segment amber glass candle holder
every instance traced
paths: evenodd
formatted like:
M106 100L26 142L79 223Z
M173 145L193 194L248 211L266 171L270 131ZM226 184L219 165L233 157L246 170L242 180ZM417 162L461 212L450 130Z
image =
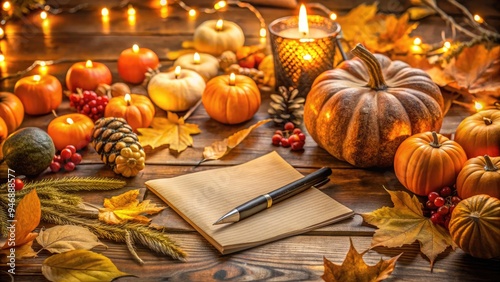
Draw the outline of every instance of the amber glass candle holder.
M333 69L337 38L341 31L340 25L329 19L318 15L307 15L309 30L308 34L301 34L298 27L299 23L299 16L293 16L280 18L270 23L269 27L272 51L274 59L274 64L276 80L276 87L283 86L297 88L301 96L306 97L310 89L312 84L318 75L327 70Z

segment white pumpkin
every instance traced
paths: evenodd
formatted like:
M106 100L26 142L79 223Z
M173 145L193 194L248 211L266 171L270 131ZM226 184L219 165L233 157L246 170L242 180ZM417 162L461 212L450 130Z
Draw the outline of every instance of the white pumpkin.
M223 20L210 20L204 22L196 28L194 35L194 48L199 52L207 53L215 56L219 56L225 51L231 51L235 52L244 45L245 39L242 29L234 22Z
M217 58L209 54L201 53L196 53L194 54L186 54L181 56L174 62L174 66L180 66L184 69L187 69L195 71L203 77L206 82L217 75L219 71L219 62Z

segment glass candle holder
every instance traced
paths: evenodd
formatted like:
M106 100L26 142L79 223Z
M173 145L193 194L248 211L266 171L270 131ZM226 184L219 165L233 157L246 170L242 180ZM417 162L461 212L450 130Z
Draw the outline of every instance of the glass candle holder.
M329 19L318 15L308 15L307 18L309 29L308 33L304 34L299 31L299 16L293 16L280 18L270 23L269 27L272 51L273 55L276 80L276 87L283 86L297 88L302 97L306 97L310 89L312 84L318 75L327 70L333 69L337 38L341 31L340 25Z

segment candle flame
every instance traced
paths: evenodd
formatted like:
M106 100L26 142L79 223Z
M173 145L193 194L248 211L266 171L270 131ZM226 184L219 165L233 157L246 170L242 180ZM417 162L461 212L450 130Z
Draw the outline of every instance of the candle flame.
M190 9L189 12L189 16L193 17L196 16L196 10L192 9Z
M219 1L214 5L214 9L217 10L221 9L225 7L226 7L226 1Z
M231 73L229 77L229 84L230 86L234 86L235 85L236 75L233 73Z
M66 120L67 124L72 125L74 122L69 116Z
M139 51L139 46L136 44L135 43L132 47L132 49L134 53L138 53Z
M422 40L418 37L416 37L413 42L413 44L418 46L418 45L422 44Z
M167 6L168 5L168 1L166 0L160 0L160 5L163 6Z
M223 28L223 20L221 19L219 19L216 23L215 29L218 31L221 31Z
M91 60L87 60L86 63L86 68L92 68L93 66L93 64Z
M47 15L48 16L46 11L42 11L40 14L40 18L43 20L47 19Z
M196 64L200 64L201 58L198 52L195 52L193 56L193 62Z
M132 5L131 4L128 8L127 12L129 16L134 16L136 15L136 11Z
M179 66L177 66L174 71L175 78L178 78L181 73L181 67Z
M41 80L41 76L39 75L35 75L34 74L33 79L35 82L39 82Z
M129 95L128 93L124 95L124 99L128 106L130 104L131 98L130 93Z
M474 106L476 110L477 112L478 110L478 112L484 108L483 104L479 103L481 102L475 101L474 104L475 104Z
M109 10L105 7L106 8L102 8L101 13L102 16L105 17L109 16Z
M261 28L259 32L259 34L261 38L265 38L267 36L267 32L265 28Z
M309 30L307 16L307 12L305 7L304 4L301 4L299 14L299 18L298 23L299 33L303 35L303 36L307 36L309 34Z
M12 7L10 2L9 1L5 1L2 6L3 10L5 11L9 11L11 8Z

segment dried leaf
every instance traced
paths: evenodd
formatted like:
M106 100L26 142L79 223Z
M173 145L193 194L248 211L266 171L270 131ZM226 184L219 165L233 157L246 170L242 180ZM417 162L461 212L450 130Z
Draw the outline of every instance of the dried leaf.
M141 134L138 136L140 142L143 147L149 146L153 149L165 145L169 145L169 148L178 152L184 151L188 146L192 146L193 142L191 135L200 133L201 132L197 125L186 123L182 117L178 117L175 113L168 112L167 118L159 117L154 118L151 125L152 128L138 128L137 131Z
M10 248L14 246L20 246L24 244L34 240L38 234L32 232L38 225L40 221L41 215L41 208L40 201L35 189L34 189L22 198L17 207L14 218L14 222L8 224L13 226L15 237L15 241L11 241L7 240L2 248L3 249Z
M52 253L61 253L78 249L90 250L95 247L100 246L108 247L100 242L96 236L86 228L73 225L63 225L61 226L56 226L40 231L39 236L35 239L42 247Z
M266 119L258 122L248 128L239 131L221 141L217 141L213 143L213 144L209 146L204 148L203 157L204 157L203 161L210 160L214 160L219 159L226 155L234 148L238 145L250 134L252 130L272 120L270 119Z
M142 215L143 214L154 214L161 211L166 207L159 207L147 200L140 202L136 199L139 194L139 190L137 188L136 190L132 190L111 198L104 198L104 208L99 209L99 220L100 220L109 224L120 224L130 220L133 221L146 224L152 220Z
M111 260L103 255L87 250L75 250L53 255L45 260L42 265L42 273L47 280L54 281L75 282L84 281L88 282L95 281L111 281L116 278L129 275L128 273L122 272L113 264Z
M421 252L429 258L432 268L435 258L451 245L453 249L456 246L451 239L450 234L441 226L433 224L429 218L424 217L421 204L416 196L411 197L408 193L401 191L393 191L385 190L390 194L391 199L394 204L394 208L384 207L369 213L362 214L364 221L379 228L375 233L372 239L371 247L383 246L391 248L395 247L399 247L419 241Z
M437 12L433 9L429 7L425 6L420 6L416 7L411 7L407 9L407 13L410 15L410 19L414 21L423 19L423 18L436 14Z
M353 281L380 281L386 279L394 270L396 262L402 253L399 255L388 260L380 260L375 266L370 266L365 263L362 257L366 251L362 253L358 253L354 247L351 238L350 241L350 248L342 265L335 264L324 257L324 265L325 269L322 277L325 281L330 282L344 281L348 282Z

